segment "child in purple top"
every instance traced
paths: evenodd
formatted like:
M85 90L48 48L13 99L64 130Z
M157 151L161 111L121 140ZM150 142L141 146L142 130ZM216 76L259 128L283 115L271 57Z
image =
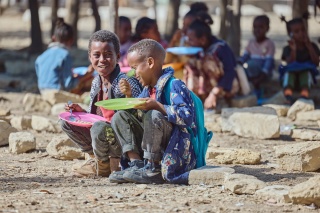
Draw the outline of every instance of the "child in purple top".
M255 38L250 40L242 56L237 61L242 64L247 63L247 67L246 69L247 75L249 79L253 84L256 89L258 89L260 84L268 78L272 76L272 71L274 67L274 62L275 46L274 42L270 39L266 37L266 35L269 29L269 25L270 21L266 15L256 16L253 23L253 33Z

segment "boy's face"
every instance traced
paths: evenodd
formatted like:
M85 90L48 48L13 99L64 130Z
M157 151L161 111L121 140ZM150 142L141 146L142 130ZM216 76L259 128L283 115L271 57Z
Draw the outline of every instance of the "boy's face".
M92 41L91 46L91 50L89 55L89 59L94 69L98 72L100 76L104 77L108 77L115 67L119 58L119 54L116 54L113 43L112 42L108 42Z
M132 32L132 30L131 23L127 22L123 22L119 24L119 39L121 44L125 43L126 42L130 39Z
M127 59L129 64L131 68L135 69L135 76L139 81L143 87L146 86L150 86L152 82L152 73L151 71L154 66L154 62L153 58L149 57L150 58L144 58L141 56L135 51L134 52L130 52L127 56Z
M265 22L260 20L255 20L253 23L253 33L257 41L263 40L266 36L267 31L268 33L269 28Z

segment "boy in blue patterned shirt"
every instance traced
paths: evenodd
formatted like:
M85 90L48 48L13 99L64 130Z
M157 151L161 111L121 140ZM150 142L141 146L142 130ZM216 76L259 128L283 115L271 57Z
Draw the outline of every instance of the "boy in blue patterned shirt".
M196 162L194 150L190 140L190 135L185 127L193 127L191 131L195 131L195 115L194 104L189 91L185 84L179 80L172 81L171 91L163 91L168 80L173 76L174 70L170 67L162 69L165 56L165 51L159 43L151 39L143 39L129 48L128 53L128 61L131 67L136 70L136 77L144 87L142 92L139 97L145 102L134 107L145 112L141 120L126 111L119 111L115 114L111 125L121 145L124 156L130 160L130 167L122 171L112 173L109 178L110 182L123 183L123 182L146 183L163 183L166 181L170 183L187 184L188 180L189 171L195 167ZM124 80L121 87L123 93L130 98L131 90ZM167 103L166 98L168 92L170 93L170 103Z

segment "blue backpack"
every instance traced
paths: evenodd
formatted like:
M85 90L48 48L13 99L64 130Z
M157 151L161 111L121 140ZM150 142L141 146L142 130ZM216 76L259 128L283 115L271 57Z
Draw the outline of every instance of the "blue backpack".
M204 125L204 111L202 102L198 96L196 95L191 91L190 90L191 97L194 103L195 114L196 116L196 132L198 133L194 134L194 133L190 127L186 127L190 135L191 142L193 146L196 157L196 168L198 168L206 165L206 161L205 161L208 145L213 135L214 134L210 131L208 132ZM166 83L165 88L164 86L165 99L167 103L167 104L171 104L170 93L172 86L172 82L177 79L173 77L171 77Z

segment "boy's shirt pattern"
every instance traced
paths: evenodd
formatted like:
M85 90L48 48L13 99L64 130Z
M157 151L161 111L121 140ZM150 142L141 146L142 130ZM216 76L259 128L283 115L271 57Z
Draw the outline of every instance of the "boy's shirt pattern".
M171 137L163 156L162 163L162 174L165 180L171 183L182 184L188 184L189 171L195 168L196 162L195 154L190 139L190 135L185 127L192 127L192 131L196 131L195 126L195 117L194 104L189 91L185 84L180 79L173 82L170 94L171 101L171 105L165 101L164 87L169 78L173 75L173 68L169 67L164 69L162 75L158 81L156 86L156 100L164 105L167 115L168 121L173 124L173 128ZM149 92L149 88L145 87L139 97L141 98L150 97Z
M110 80L112 83L111 87L111 91L108 91L108 99L119 98L124 98L125 96L120 90L119 83L121 79L123 79L127 80L130 85L132 92L132 96L134 97L138 97L141 92L141 88L142 88L139 82L136 78L129 78L125 73L121 73L120 70L119 65L117 65L114 71L111 73ZM101 90L101 86L102 82L100 76L98 76L100 75L96 76L92 82L92 84L90 92L90 102L88 112L90 113L97 114L101 116L103 116L101 111L93 104L98 101L98 97L99 93Z

